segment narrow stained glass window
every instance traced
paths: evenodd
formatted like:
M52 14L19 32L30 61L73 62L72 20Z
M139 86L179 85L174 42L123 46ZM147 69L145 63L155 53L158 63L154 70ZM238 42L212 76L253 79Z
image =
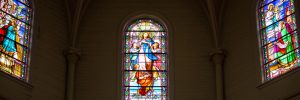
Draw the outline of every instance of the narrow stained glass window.
M0 69L4 72L22 80L27 80L28 64L30 41L32 10L29 0L0 0Z
M160 24L154 20L147 18L141 18L130 23L124 33L124 40L123 44L124 48L123 55L123 100L168 100L168 67L167 38L167 34L164 27Z
M261 45L262 57L262 65L264 80L266 81L272 79L298 67L299 65L298 33L297 30L294 4L294 0L262 0L259 5L258 11L259 17L260 41Z

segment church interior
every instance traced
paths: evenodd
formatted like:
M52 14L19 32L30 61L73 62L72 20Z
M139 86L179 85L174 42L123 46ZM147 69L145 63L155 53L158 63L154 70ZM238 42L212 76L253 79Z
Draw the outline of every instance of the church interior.
M10 16L17 21L0 21L1 28L0 33L0 100L300 100L300 74L297 62L300 55L298 51L297 28L300 24L300 4L299 0L169 0L0 0L1 20L8 18L3 15ZM140 75L138 69L157 70L153 66L162 66L157 64L156 55L167 55L161 63L166 65L166 69L162 71L166 73L166 89L161 97L142 97L156 91L153 83L147 84L139 82ZM295 30L287 35L283 35L272 42L279 50L273 58L268 58L264 52L271 52L268 46L264 46L266 41L261 34L270 33L268 25L274 25L277 33L281 28L289 26L290 19L294 21ZM127 54L123 52L127 45L127 41L137 41L137 44L132 43L132 48L137 48L139 53L136 59L141 60L137 65L130 65L130 72L135 73L132 77L138 80L128 80L124 79L127 70L122 69L126 66L124 58ZM162 27L162 31L154 31L150 33L142 33L146 31L135 31L134 22L140 18L146 18L157 21L157 25ZM1 32L5 25L15 25L24 25L26 32L20 31L13 34L14 38L9 37L9 26L5 33L6 38ZM29 15L25 19L20 15L5 11L9 7L14 9L14 5L22 5L28 10ZM133 91L138 93L132 95L127 93L125 87L126 81L143 87ZM166 51L153 54L151 59L149 53L154 53L155 43L165 44ZM150 34L155 33L167 34L166 39L149 42L147 38L156 37ZM272 15L275 19L276 11L272 9L278 9L285 14L282 18L270 23L268 17ZM128 31L138 33L137 40L127 38ZM150 73L151 77L144 81L154 81L154 72L144 71ZM264 8L273 12L259 13ZM13 63L1 63L9 58ZM276 59L276 66L270 61L264 60ZM286 4L290 5L284 10L279 9ZM24 70L16 74L17 67ZM20 39L25 33L28 38ZM278 30L276 25L281 25L279 22L283 22ZM291 32L287 29L279 34L285 32ZM18 6L15 9L25 9ZM282 66L292 66L290 69ZM133 64L132 54L130 60ZM281 72L275 71L281 68ZM16 65L8 68L9 65ZM293 19L288 18L293 15ZM162 77L160 73L157 77ZM12 51L17 53L10 53Z

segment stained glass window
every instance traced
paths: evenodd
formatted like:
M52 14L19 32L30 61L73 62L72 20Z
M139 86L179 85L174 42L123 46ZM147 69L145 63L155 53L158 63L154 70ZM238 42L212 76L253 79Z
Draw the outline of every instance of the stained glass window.
M22 80L27 80L28 62L30 42L31 24L32 9L29 0L0 0L0 54L0 69L4 72Z
M167 38L167 34L163 26L154 20L146 18L143 18L136 20L128 26L124 33L124 39L123 46L124 44L123 59L123 100L168 100L167 95L168 97L168 67Z
M260 40L263 61L262 62L263 66L262 67L264 76L264 80L269 80L286 73L287 72L298 67L299 65L298 33L297 30L294 4L294 0L262 0L259 5L258 11L259 17Z

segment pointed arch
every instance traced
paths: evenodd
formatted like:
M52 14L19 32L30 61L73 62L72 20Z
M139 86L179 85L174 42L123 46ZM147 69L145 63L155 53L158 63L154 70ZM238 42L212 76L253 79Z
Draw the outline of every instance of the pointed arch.
M258 12L259 32L259 39L261 48L262 62L263 80L266 81L270 80L274 78L282 75L298 67L299 65L299 54L298 35L296 21L295 9L294 0L261 0L258 5L257 12Z

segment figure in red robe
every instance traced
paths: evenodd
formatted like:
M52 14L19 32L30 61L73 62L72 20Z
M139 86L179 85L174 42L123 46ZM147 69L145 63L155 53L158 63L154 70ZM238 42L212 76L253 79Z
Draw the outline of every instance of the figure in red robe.
M138 71L136 74L137 83L141 85L141 87L138 91L139 94L143 96L145 96L148 92L152 91L152 87L151 87L153 82L153 78L152 73L151 71Z
M6 25L1 28L0 29L0 43L2 44L3 41L7 32L7 30L9 26L10 25Z

